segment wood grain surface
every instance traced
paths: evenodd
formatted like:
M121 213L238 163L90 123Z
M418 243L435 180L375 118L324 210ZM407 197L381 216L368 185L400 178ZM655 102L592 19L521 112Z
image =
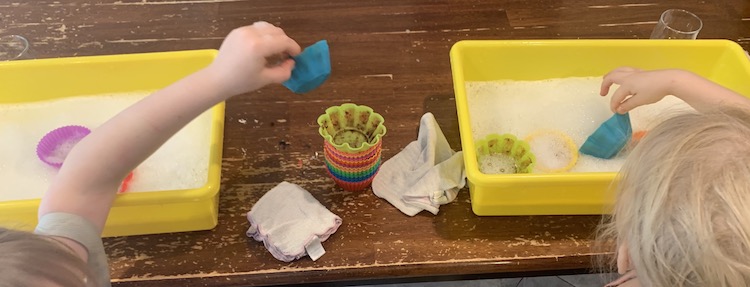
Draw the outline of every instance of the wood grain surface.
M114 286L244 286L481 274L501 277L508 273L581 270L592 266L592 232L601 218L597 216L551 216L479 217L472 214L467 189L462 191L456 201L440 208L438 216L423 212L414 217L406 216L368 190L356 193L341 191L326 174L316 119L327 107L348 102L367 105L384 116L389 133L384 137L383 156L387 160L416 138L419 119L426 112L433 112L454 149L460 149L459 137L448 51L455 42L466 39L520 39L647 38L662 11L680 7L701 16L705 25L698 38L721 38L736 41L745 49L750 48L750 2L744 0L688 1L604 0L398 0L280 0L276 1L240 0L0 1L0 34L20 34L30 39L34 58L60 57L216 48L232 28L264 20L279 26L304 47L325 38L331 48L332 74L327 83L310 94L296 95L277 85L227 101L219 225L211 231L109 238L105 239ZM288 264L277 260L259 243L246 236L246 213L264 193L283 180L299 184L344 221L342 227L323 245L328 252L315 263L306 257Z

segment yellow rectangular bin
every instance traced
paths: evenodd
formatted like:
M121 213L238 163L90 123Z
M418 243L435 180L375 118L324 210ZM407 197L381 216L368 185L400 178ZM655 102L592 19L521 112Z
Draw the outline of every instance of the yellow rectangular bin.
M536 215L601 214L608 213L614 198L610 187L617 173L611 172L489 175L481 173L478 167L475 140L472 135L465 85L466 81L520 80L527 81L571 77L600 77L610 70L620 66L632 66L644 69L679 68L692 71L746 96L750 96L750 62L739 45L727 40L502 40L459 41L451 48L450 57L462 145L473 210L476 215Z
M89 95L123 93L158 90L210 64L217 54L216 49L187 51L65 58L0 62L0 104L31 102ZM193 189L128 193L118 196L110 213L103 236L118 236L188 231L213 229L217 224L224 121L224 103L210 109L210 145L207 180L204 186ZM36 225L39 199L0 201L0 226L30 230Z

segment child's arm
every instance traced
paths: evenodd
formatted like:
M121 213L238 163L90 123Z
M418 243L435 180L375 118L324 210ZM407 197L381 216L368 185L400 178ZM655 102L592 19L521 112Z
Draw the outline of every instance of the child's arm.
M610 104L612 112L625 113L639 106L657 102L667 95L673 95L683 100L698 111L704 111L722 105L745 106L750 108L750 100L720 85L714 83L696 74L683 70L672 69L668 70L643 71L628 67L620 67L605 75L601 87L600 95L607 95L612 84L621 85L613 94Z
M235 95L258 89L270 83L281 83L289 78L294 64L290 58L278 66L270 67L266 66L266 57L285 53L293 56L300 53L300 46L279 28L265 22L259 22L252 25L236 29L229 34L223 43L218 55L211 65L147 97L126 109L96 129L82 140L71 150L58 174L42 199L39 216L53 212L62 212L75 214L87 219L97 227L101 233L119 185L126 175L154 152L166 141L184 126L203 112L215 105Z

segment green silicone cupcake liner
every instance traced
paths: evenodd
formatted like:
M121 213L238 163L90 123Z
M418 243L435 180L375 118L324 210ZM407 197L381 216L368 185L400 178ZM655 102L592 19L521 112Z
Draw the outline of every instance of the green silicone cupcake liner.
M536 160L529 146L525 141L517 139L514 135L508 134L498 135L500 134L492 134L477 142L477 161L482 162L483 157L494 156L507 156L513 163L513 168L515 169L515 173L529 173L533 170Z
M373 111L370 107L350 103L346 103L339 106L333 106L326 109L325 113L318 117L317 121L319 125L319 134L336 149L348 153L357 153L368 149L377 144L386 133L386 128L383 124L384 120L381 115Z

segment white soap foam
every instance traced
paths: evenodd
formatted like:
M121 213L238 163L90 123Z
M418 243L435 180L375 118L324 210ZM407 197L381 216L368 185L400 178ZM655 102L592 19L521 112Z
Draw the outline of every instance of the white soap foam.
M610 94L603 97L599 95L601 77L572 77L534 81L504 81L466 82L466 88L471 126L474 139L478 141L488 135L510 133L524 140L530 135L541 130L555 130L568 135L579 148L591 134L613 114L608 107L611 96L618 86L614 85L610 90ZM663 115L683 111L693 110L689 105L672 96L668 96L660 102L638 108L629 113L634 131L648 130L665 119ZM570 172L618 171L622 165L626 155L621 154L609 160L605 160L581 154L577 163ZM558 147L551 146L541 152L539 146L533 146L538 161L549 163L555 166L562 165ZM534 172L543 172L536 169Z
M151 93L149 92L100 95L67 98L58 100L16 104L0 104L0 173L0 201L4 201L41 198L58 170L38 160L35 149L38 142L46 133L64 125L79 125L94 129L121 111ZM207 182L208 164L210 149L211 111L206 111L181 130L136 169L134 177L127 192L139 192L199 188Z
M561 170L569 166L574 159L577 152L575 147L568 144L565 138L555 133L542 133L531 138L527 139L532 153L534 154L537 160L536 161L535 169L538 169L542 171Z
M500 154L491 154L479 157L478 161L479 169L482 173L489 174L511 174L516 173L516 167L515 160L508 155Z

